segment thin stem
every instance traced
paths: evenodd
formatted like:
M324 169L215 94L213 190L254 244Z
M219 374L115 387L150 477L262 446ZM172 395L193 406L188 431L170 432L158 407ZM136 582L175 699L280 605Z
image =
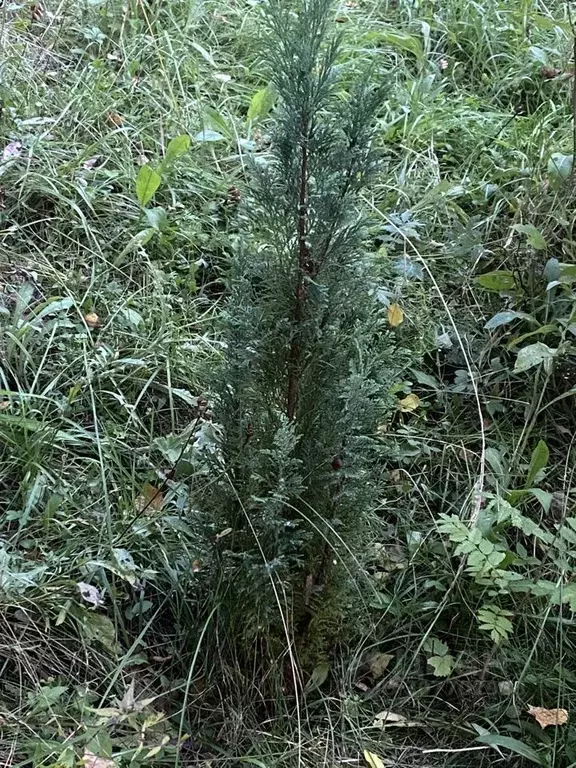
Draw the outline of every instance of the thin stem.
M308 241L308 163L309 141L309 122L303 113L301 121L301 155L298 223L298 262L294 309L292 321L293 332L288 361L287 417L290 422L295 418L299 392L301 368L301 327L304 315L304 308L306 300L306 275L310 270L309 248Z

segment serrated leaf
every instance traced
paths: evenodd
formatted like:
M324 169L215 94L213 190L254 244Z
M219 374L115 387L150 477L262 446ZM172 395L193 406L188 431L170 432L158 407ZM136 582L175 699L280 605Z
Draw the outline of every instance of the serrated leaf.
M275 99L275 92L271 85L261 89L254 94L251 100L247 115L247 119L252 121L264 119L273 107Z
M363 755L366 762L370 768L384 768L384 764L382 760L379 756L374 753L364 749Z
M437 677L446 677L450 675L454 666L454 657L449 654L441 656L433 656L428 659L427 662L433 669L433 675Z
M154 195L161 183L161 176L147 164L141 167L136 180L136 193L139 204L144 207L148 204Z
M481 735L475 740L482 744L507 749L541 766L546 766L545 762L535 750L523 742L513 738L491 733Z
M496 270L476 277L475 282L480 286L490 291L505 292L514 290L516 286L514 276L512 272L504 270Z
M547 445L544 440L540 440L534 449L532 453L526 481L525 488L531 488L539 472L548 465L549 457L549 450Z
M166 148L165 157L166 162L171 162L189 151L191 143L190 137L186 134L182 134L171 139Z
M396 327L400 325L404 320L404 313L402 309L398 304L394 303L389 306L387 316L388 314L388 321L391 327Z
M544 250L548 247L546 241L541 233L534 225L528 224L516 224L511 228L519 233L527 235L527 243L537 250Z
M438 638L434 637L429 637L425 642L423 647L425 651L432 656L444 656L448 654L449 649L448 645Z
M557 350L549 347L545 344L541 342L536 342L519 350L514 367L514 372L523 372L543 363L548 363L557 355Z

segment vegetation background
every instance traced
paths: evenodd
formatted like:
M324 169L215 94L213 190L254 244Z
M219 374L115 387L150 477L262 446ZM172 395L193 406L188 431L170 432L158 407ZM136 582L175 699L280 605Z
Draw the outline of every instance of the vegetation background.
M346 622L326 653L310 657L297 675L277 665L240 655L234 627L249 611L284 618L257 581L235 582L243 599L231 602L229 624L222 623L222 593L213 580L234 532L206 512L216 486L211 462L219 440L219 423L212 415L216 371L225 351L221 317L229 294L228 270L255 221L249 203L253 162L268 153L279 102L270 86L261 2L94 0L11 3L0 6L0 510L0 755L7 766L233 765L481 766L490 764L576 766L575 542L576 260L574 256L574 36L571 3L532 0L349 0L332 8L329 22L344 35L337 61L345 84L370 64L372 82L382 88L373 142L379 170L355 204L368 215L362 237L373 268L365 289L382 359L381 415L369 434L380 484L376 502L357 509L364 526L346 582Z

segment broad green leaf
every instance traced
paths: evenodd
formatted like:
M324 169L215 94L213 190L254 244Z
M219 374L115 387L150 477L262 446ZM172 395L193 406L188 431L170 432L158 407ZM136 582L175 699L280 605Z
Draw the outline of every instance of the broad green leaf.
M139 204L144 207L149 203L160 185L161 181L161 176L147 164L141 167L136 180L136 193Z
M547 243L540 231L533 225L529 224L517 224L512 227L513 230L526 235L528 244L537 250L543 250L547 248Z
M418 383L431 388L437 391L440 389L440 385L437 379L431 375L420 370L416 369L410 369L410 371Z
M540 440L533 450L529 467L525 487L527 488L531 488L539 472L547 466L549 459L549 450L545 441Z
M559 265L559 279L561 282L568 283L572 282L576 280L576 264L571 264L563 263Z
M532 748L523 742L513 738L496 734L484 734L475 739L480 743L491 746L505 748L541 766L545 766L546 764L542 757Z
M534 318L530 315L526 313L511 310L499 312L495 315L485 324L484 328L488 330L493 330L514 321L519 319L526 320L530 322L535 322Z
M115 653L119 647L116 641L116 632L113 622L106 616L87 609L84 613L82 625L86 638L90 641L96 641L100 643L109 650Z
M550 363L557 353L557 349L552 349L545 344L539 342L526 346L519 350L514 368L514 372L523 372L543 363Z
M275 97L274 89L269 85L255 93L251 100L247 115L248 120L260 120L266 117L274 105Z
M553 153L548 162L548 167L547 167L549 179L553 186L558 187L567 181L571 177L573 162L573 155L568 155L560 153Z
M546 514L550 509L553 499L553 494L549 492L539 488L533 488L528 490L538 501L541 505Z
M506 478L506 474L500 452L496 448L490 447L486 449L485 457L488 464L498 479L502 482Z
M512 272L503 270L497 270L476 277L475 282L480 286L487 290L499 292L502 291L512 291L516 286L514 276Z
M546 263L543 271L543 275L547 282L557 281L560 276L560 264L557 258L550 258Z
M161 231L165 230L168 224L168 220L166 210L162 207L154 207L156 208L146 209L145 214L150 227L157 231Z
M183 155L190 149L191 142L190 137L186 134L182 134L171 139L166 148L165 157L166 162L171 162Z
M220 133L216 131L206 128L201 131L195 135L194 139L198 142L205 143L217 142L223 140L224 136Z
M437 677L446 677L450 675L454 666L454 658L449 654L442 656L434 656L429 658L427 662L433 669L433 675Z

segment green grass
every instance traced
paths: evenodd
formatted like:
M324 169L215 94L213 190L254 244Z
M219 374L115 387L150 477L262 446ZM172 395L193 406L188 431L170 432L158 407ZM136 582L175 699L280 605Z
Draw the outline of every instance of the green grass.
M74 765L86 750L118 762L175 765L196 761L273 766L358 764L365 748L381 756L385 765L485 765L505 758L474 740L483 729L517 739L537 751L544 764L561 768L576 761L573 726L540 731L525 713L528 705L576 709L572 614L521 595L513 597L515 634L499 648L474 625L479 597L436 529L439 513L471 516L479 477L490 492L498 487L488 448L503 453L515 481L522 482L536 439L545 439L552 452L545 489L564 496L564 518L574 506L573 399L563 395L576 385L573 344L552 376L514 374L514 353L482 327L507 302L478 288L474 275L498 268L533 274L549 256L574 263L571 185L551 185L547 165L552 152L572 154L572 39L565 5L524 0L349 2L336 10L351 71L368 61L389 87L378 118L382 169L365 202L373 216L369 236L381 272L384 301L400 302L407 318L389 337L399 360L398 393L417 392L422 404L414 414L400 413L380 429L389 457L387 494L375 514L387 547L372 558L369 576L381 597L367 611L365 640L355 649L343 644L326 684L300 697L266 701L250 671L218 663L204 646L214 627L197 623L198 605L213 607L201 581L204 553L193 528L186 473L200 472L197 456L185 454L187 466L174 479L169 474L198 418L198 399L209 394L211 363L222 353L216 325L222 298L221 272L238 236L233 187L243 190L252 152L266 145L267 122L246 119L251 97L265 85L259 7L256 2L50 2L35 20L29 4L1 7L0 137L22 147L0 165L0 622L0 754L8 765ZM166 165L148 217L138 203L136 180L143 163L159 167L172 137L192 136L190 151ZM427 662L430 637L444 641L455 661L451 676L436 678ZM549 241L545 254L531 250L511 227L519 223L535 224ZM534 575L554 579L572 568L534 551ZM97 582L105 604L96 610L80 598L77 582ZM394 655L384 675L373 678L368 658L375 651ZM414 725L372 726L381 711L397 713ZM521 309L536 312L542 297L527 288ZM146 484L163 491L164 503L146 505ZM530 764L503 748L512 765ZM556 78L542 77L543 66L560 70ZM549 524L536 504L528 512Z

